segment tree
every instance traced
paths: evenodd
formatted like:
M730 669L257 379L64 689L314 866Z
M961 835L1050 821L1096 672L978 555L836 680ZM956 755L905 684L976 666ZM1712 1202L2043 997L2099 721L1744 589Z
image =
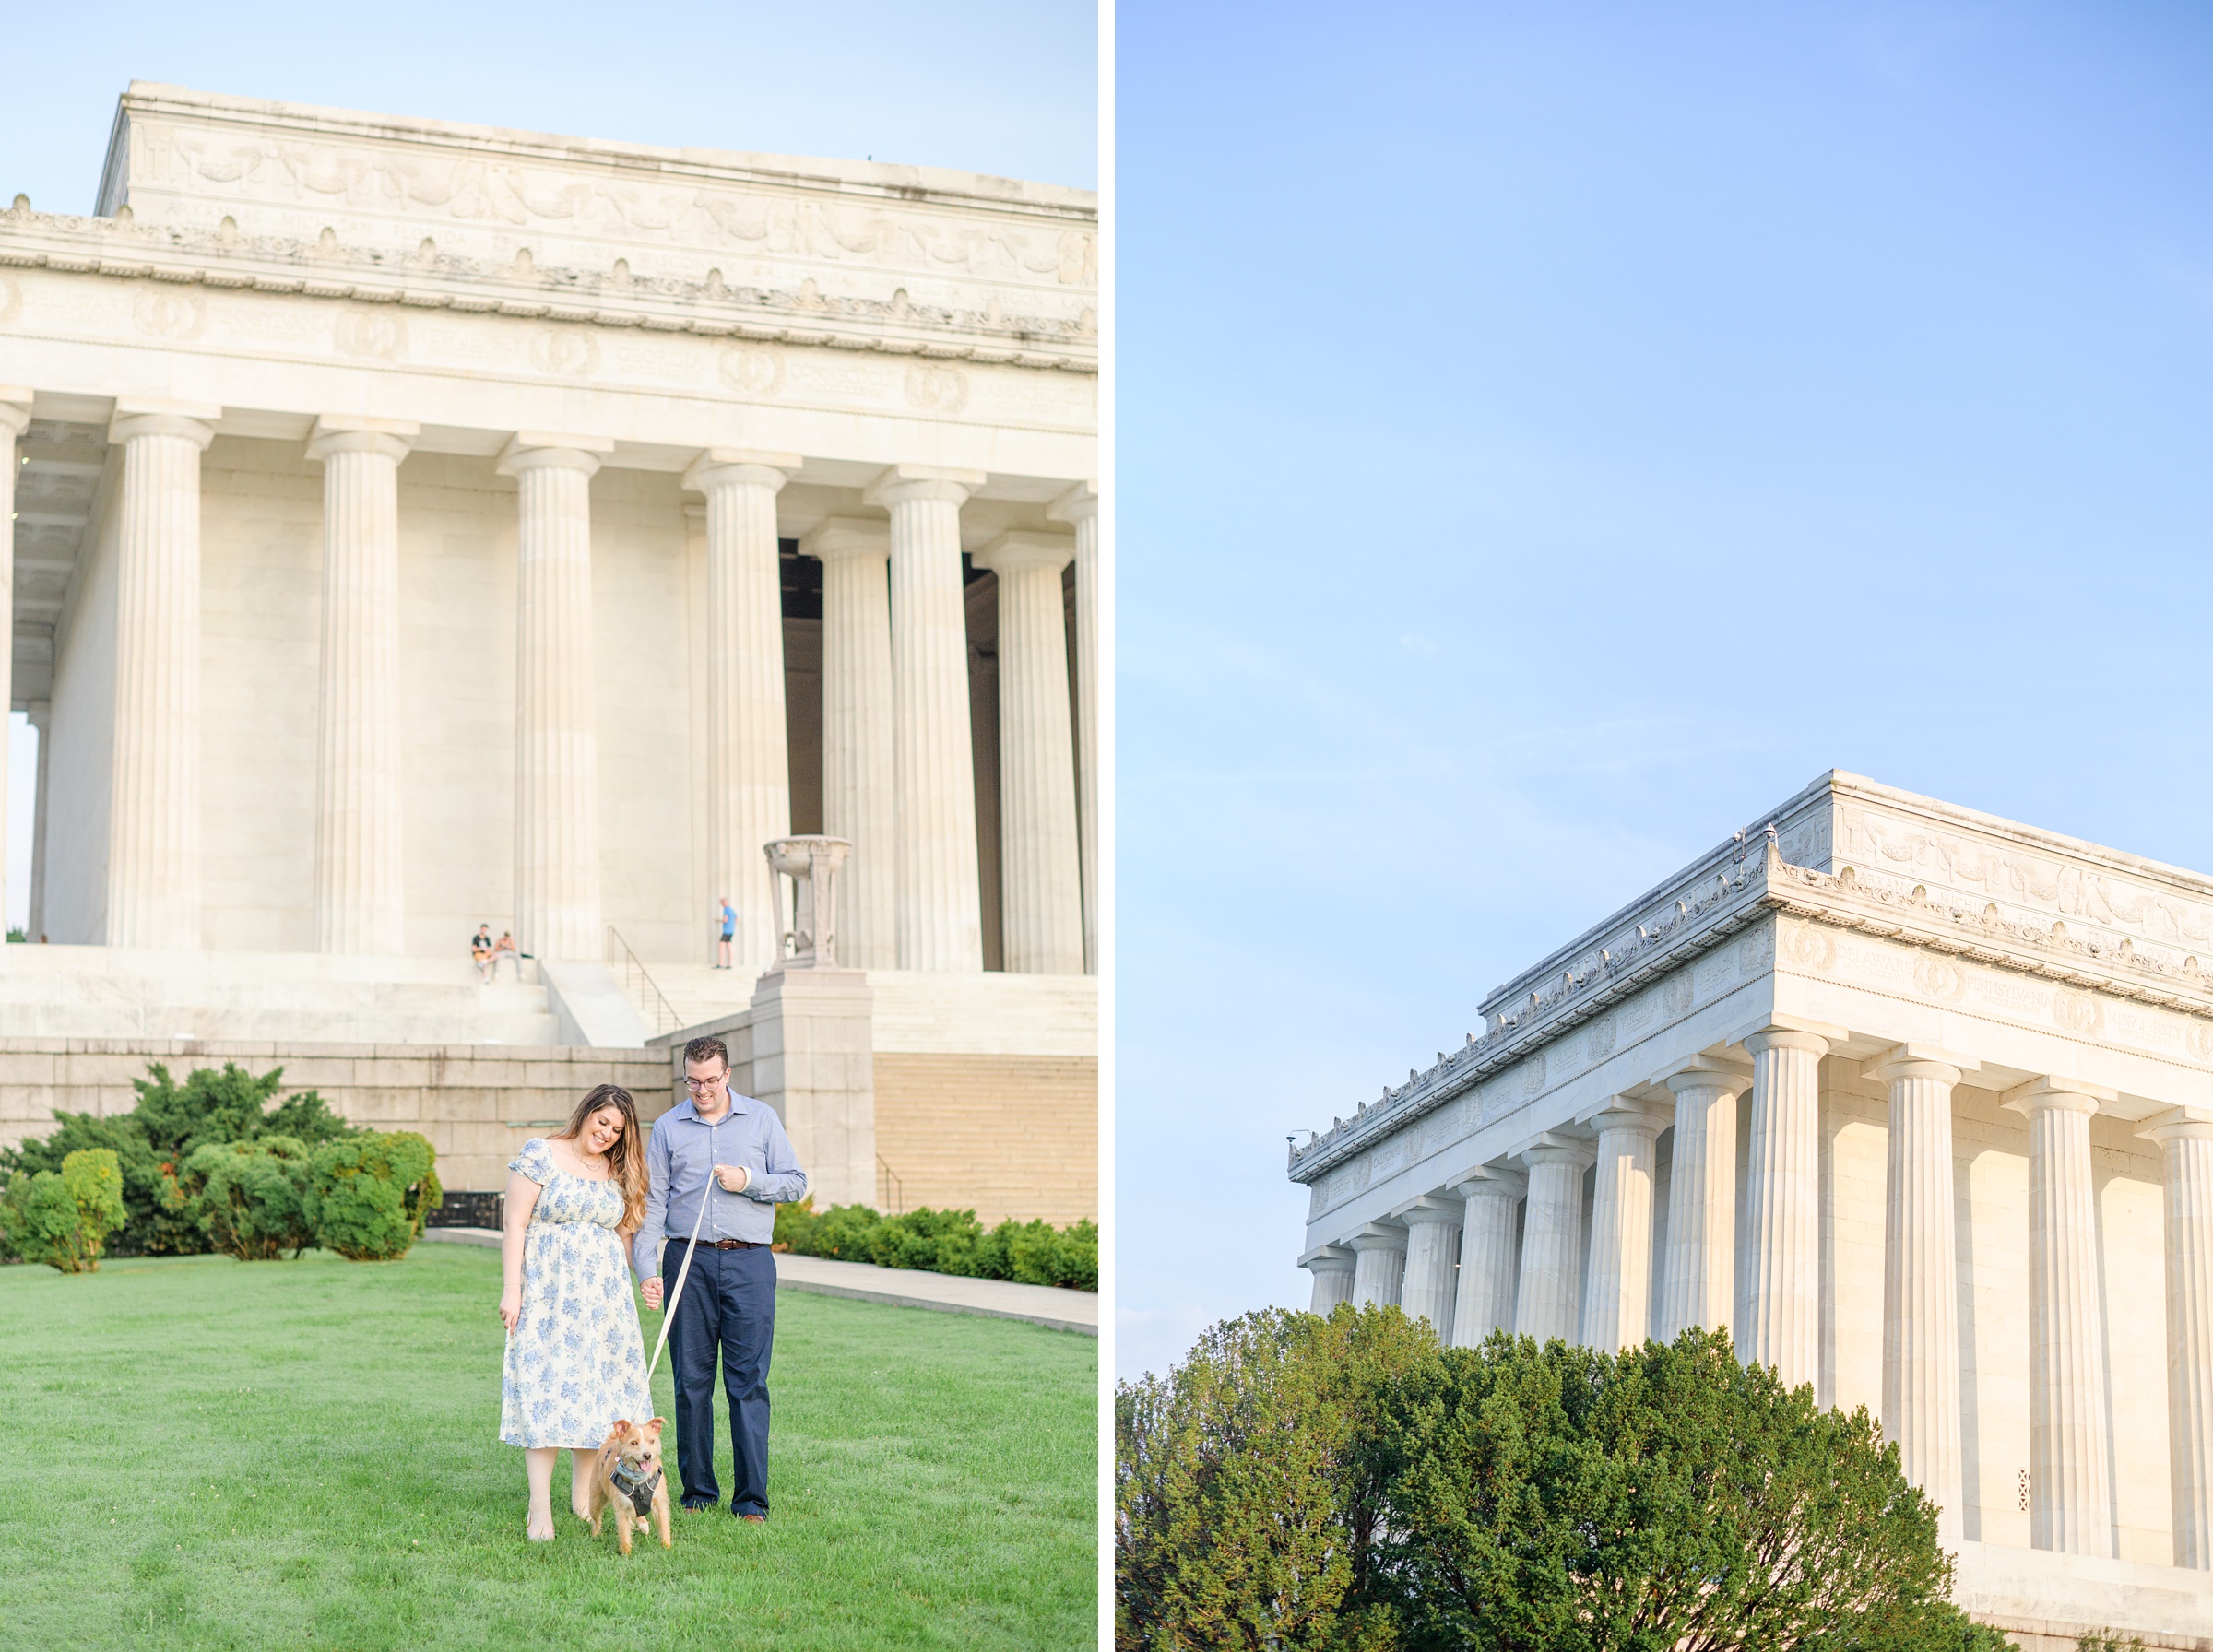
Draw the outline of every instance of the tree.
M1428 1328L1391 1309L1357 1314L1346 1307L1327 1319L1273 1309L1214 1327L1170 1375L1118 1386L1116 1482L1117 1643L1118 1648L1251 1647L1294 1652L1364 1644L1374 1628L1361 1615L1382 1497L1369 1460L1353 1452L1362 1416L1399 1374L1438 1354Z
M316 1238L304 1209L310 1171L308 1150L295 1139L271 1135L251 1141L205 1144L186 1162L184 1184L193 1188L193 1211L215 1249L244 1261L275 1259L288 1251L296 1259Z

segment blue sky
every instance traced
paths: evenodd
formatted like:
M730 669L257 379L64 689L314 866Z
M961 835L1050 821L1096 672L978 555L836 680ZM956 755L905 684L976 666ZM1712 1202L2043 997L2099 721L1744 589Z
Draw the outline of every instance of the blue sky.
M867 157L1095 188L1098 179L1096 11L1089 0L941 0L928 7L860 0L828 7L721 1L622 7L569 3L471 6L408 0L331 10L253 0L210 9L125 3L97 7L8 6L5 12L9 85L0 102L0 204L23 193L40 211L90 212L118 97L132 79L164 81L206 90L587 136L802 155ZM27 914L35 740L19 714L11 719L7 921L20 925Z
M2213 615L2213 17L2182 6L1204 7L1130 3L1118 10L1118 1371L1164 1368L1209 1321L1268 1303L1304 1304L1300 1193L1283 1179L1284 1137L1342 1113L1478 1027L1476 1001L1499 981L1832 766L2180 864L2213 869L2207 635Z

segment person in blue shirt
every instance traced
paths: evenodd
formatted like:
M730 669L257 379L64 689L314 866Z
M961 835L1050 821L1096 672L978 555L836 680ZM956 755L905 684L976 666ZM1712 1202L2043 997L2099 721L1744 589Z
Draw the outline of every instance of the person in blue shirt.
M720 1500L715 1471L713 1388L718 1353L730 1416L735 1478L730 1511L743 1520L764 1521L768 1513L767 1475L770 1399L767 1383L773 1342L776 1271L771 1250L775 1204L804 1198L809 1186L775 1110L758 1100L730 1092L728 1048L720 1039L707 1036L691 1039L684 1050L686 1098L655 1122L645 1156L650 1181L644 1219L632 1243L632 1259L648 1309L659 1309L680 1272L695 1222L699 1233L669 1332L679 1465L684 1510L712 1509Z
M719 897L717 920L719 925L718 953L716 968L728 969L732 967L732 946L737 915L727 896Z

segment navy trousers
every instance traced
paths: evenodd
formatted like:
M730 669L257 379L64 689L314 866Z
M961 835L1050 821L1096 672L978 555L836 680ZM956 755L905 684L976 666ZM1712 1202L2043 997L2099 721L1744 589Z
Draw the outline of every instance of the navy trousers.
M702 1245L696 1251L669 1336L675 1394L678 1463L685 1503L721 1501L714 1464L715 1427L713 1390L718 1353L730 1421L734 1465L733 1514L766 1516L770 1398L767 1383L773 1343L776 1273L772 1253L766 1248L719 1250ZM673 1292L687 1245L680 1239L666 1243L661 1269L665 1291Z

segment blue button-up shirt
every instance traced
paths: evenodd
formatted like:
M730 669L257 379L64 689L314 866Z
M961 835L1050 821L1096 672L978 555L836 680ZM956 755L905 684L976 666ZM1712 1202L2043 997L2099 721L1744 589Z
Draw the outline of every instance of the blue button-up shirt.
M660 1274L663 1240L689 1238L698 1219L700 1240L729 1238L767 1244L773 1235L775 1204L802 1199L809 1187L775 1111L756 1099L732 1094L730 1111L713 1125L703 1120L688 1096L655 1122L645 1153L650 1185L643 1223L633 1240L633 1266L641 1280ZM742 1194L728 1193L712 1174L716 1163L745 1167L751 1175ZM710 1201L703 1220L699 1201L704 1195Z

